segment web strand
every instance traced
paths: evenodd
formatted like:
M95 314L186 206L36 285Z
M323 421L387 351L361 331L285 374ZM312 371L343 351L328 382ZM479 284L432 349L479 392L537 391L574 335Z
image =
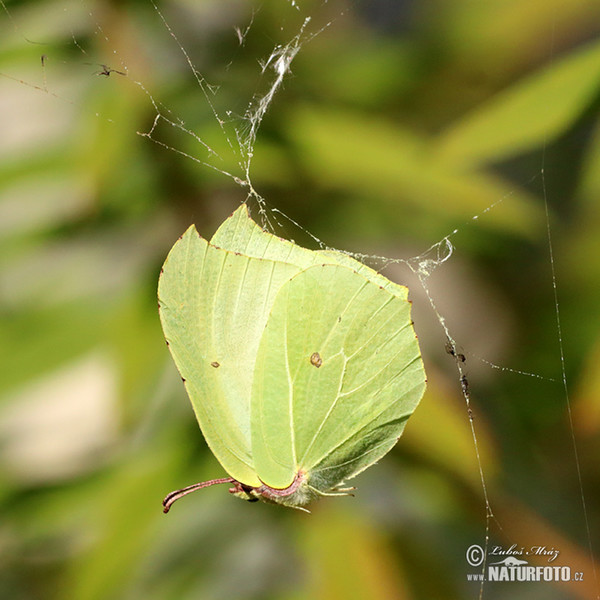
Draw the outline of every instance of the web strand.
M495 519L488 492L488 487L480 452L473 411L471 404L471 396L470 387L464 367L465 357L457 351L457 345L449 330L446 320L438 309L429 288L427 280L433 268L439 265L427 257L436 244L420 257L405 262L417 277L425 293L431 308L436 318L443 330L447 340L447 352L454 356L459 383L465 403L476 459L481 487L485 505L485 524L483 554L483 561L481 567L482 576L479 593L479 600L483 599L484 585L484 576L487 565L490 536L490 520ZM452 252L448 238L444 238L439 244L448 244L448 253L440 262L444 262L449 259Z
M600 600L600 584L597 572L588 511L584 488L581 466L572 413L569 388L566 369L566 364L558 289L550 216L544 171L542 168L542 194L546 220L546 236L550 267L558 350L560 362L560 370L564 401L568 418L570 437L576 470L587 544L597 591L596 599Z

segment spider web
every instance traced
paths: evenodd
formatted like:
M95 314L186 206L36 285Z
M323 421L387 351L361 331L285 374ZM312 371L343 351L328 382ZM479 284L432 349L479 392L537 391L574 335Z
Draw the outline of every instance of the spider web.
M227 76L219 83L197 66L198 54L190 52L192 41L181 37L174 17L153 0L149 0L151 9L148 14L164 37L159 46L167 48L168 68L185 69L185 76L194 78L198 92L198 110L213 122L207 134L174 106L158 97L146 82L141 68L122 40L115 40L102 23L106 20L85 2L59 3L53 23L31 34L22 29L17 13L6 2L0 2L4 15L4 30L11 30L14 39L25 41L39 61L36 69L19 65L16 74L0 68L3 77L75 109L89 110L88 100L78 98L81 90L64 83L65 72L78 81L82 72L98 77L98 83L133 88L151 109L152 118L147 129L136 129L135 133L167 151L231 181L245 191L247 201L255 204L264 226L277 233L295 230L308 237L320 248L333 248L282 211L269 205L254 185L253 168L257 143L265 118L287 84L293 81L295 60L304 47L335 28L337 20L345 18L347 13L338 7L332 17L326 2L306 10L301 2L287 0L288 13L269 50L256 58L255 91L234 108L227 108L220 98L227 95ZM478 475L484 501L485 527L482 544L486 557L481 568L483 573L488 563L492 526L502 531L503 523L495 517L484 461L480 454L477 406L472 402L478 393L471 380L470 370L472 363L511 376L561 382L570 431L573 456L581 498L581 509L594 579L599 590L594 563L591 530L573 420L565 354L565 334L563 328L546 181L545 164L544 159L528 182L541 184L545 218L550 286L549 290L555 314L559 366L555 374L542 374L500 365L471 351L467 344L462 344L443 308L443 296L432 282L436 273L447 268L460 252L460 239L465 230L480 227L483 220L492 219L497 208L510 200L511 192L499 197L481 211L473 215L422 252L408 258L391 258L377 254L348 251L354 257L379 269L405 268L412 274L442 336L444 350L455 364L455 384L463 398L473 446L477 457ZM237 53L247 53L261 7L256 5L249 14L234 3L228 4L239 24L231 26L231 37L237 40ZM101 127L115 126L131 132L131 126L122 121L118 111L99 110L95 113ZM61 46L43 39L52 37L53 29L70 31L68 42ZM80 31L92 22L96 50L87 46ZM228 74L234 71L235 57L223 59L223 71ZM482 581L478 596L483 598L485 586ZM102 59L98 60L97 47L103 48ZM159 64L158 57L151 55L150 63ZM35 75L24 77L19 73L32 71Z

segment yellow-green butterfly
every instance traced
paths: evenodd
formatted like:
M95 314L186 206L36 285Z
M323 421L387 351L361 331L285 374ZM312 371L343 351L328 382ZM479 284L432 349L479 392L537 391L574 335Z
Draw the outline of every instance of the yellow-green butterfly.
M163 266L158 289L160 316L168 346L183 380L207 444L230 477L195 484L167 495L163 503L165 512L181 496L215 483L231 483L230 492L247 500L260 500L301 508L318 496L344 494L343 484L385 455L394 445L423 394L427 380L411 319L406 287L399 286L346 254L334 251L311 251L264 231L250 218L246 205L241 205L219 228L209 243L200 236L192 225L174 245Z

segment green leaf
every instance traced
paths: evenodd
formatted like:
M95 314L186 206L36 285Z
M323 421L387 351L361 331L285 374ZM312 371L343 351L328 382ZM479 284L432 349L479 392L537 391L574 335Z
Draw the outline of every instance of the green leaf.
M466 167L499 160L523 152L552 140L569 126L591 102L600 89L600 43L595 42L559 61L553 61L549 67L500 93L486 104L473 111L447 131L440 139L438 150L441 159Z
M460 172L440 158L432 141L385 119L368 117L358 112L316 109L305 106L288 114L289 132L298 148L297 154L304 161L302 167L321 185L352 197L361 194L361 204L367 204L371 212L376 205L385 214L391 232L395 235L415 219L415 215L423 214L424 227L429 228L435 222L437 229L430 234L434 237L442 237L460 221L467 221L494 205L494 219L479 221L483 226L528 237L543 227L543 214L532 196L491 174Z

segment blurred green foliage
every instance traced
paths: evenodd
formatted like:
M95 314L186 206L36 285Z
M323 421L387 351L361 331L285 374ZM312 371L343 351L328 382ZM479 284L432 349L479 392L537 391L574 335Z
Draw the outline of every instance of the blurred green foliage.
M6 2L0 17L0 291L2 362L0 418L0 596L13 599L132 599L477 598L480 584L467 582L466 548L485 542L486 509L470 427L453 359L444 352L445 337L415 276L393 264L385 274L409 285L429 378L429 390L393 453L356 479L356 498L322 500L310 515L276 507L242 503L215 487L184 500L163 517L159 501L170 490L223 473L207 450L163 340L157 316L155 289L159 268L171 245L192 221L206 237L247 195L231 178L168 149L166 145L243 179L236 144L229 148L223 131L235 142L251 98L267 93L275 72L259 68L278 44L287 44L310 15L304 43L261 126L250 172L255 189L302 228L268 210L275 232L314 245L306 230L333 247L405 259L419 254L456 229L454 255L427 280L429 289L467 361L475 429L494 519L488 519L490 544L556 547L561 553L557 563L585 573L583 583L485 584L484 598L591 598L600 591L592 569L571 434L575 433L592 543L597 554L600 535L600 375L600 124L600 8L596 0L283 1L161 1L161 14L210 88L205 96L178 45L150 2L40 0ZM546 226L551 229L570 409L565 401ZM161 119L152 130L157 111L193 132L220 156L215 157L194 137ZM543 378L493 368L480 358ZM210 104L225 120L219 128Z

